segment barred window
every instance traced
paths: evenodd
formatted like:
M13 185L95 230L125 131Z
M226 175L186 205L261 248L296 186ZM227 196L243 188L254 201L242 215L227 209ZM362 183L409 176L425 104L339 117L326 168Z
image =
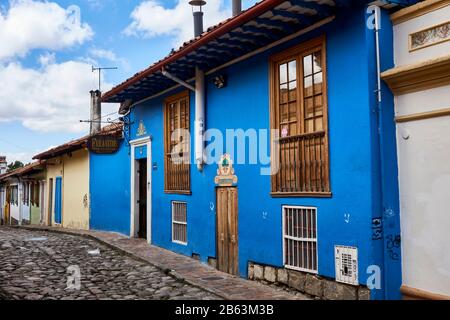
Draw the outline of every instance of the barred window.
M328 141L326 82L325 44L324 39L319 38L272 57L272 77L271 112L272 128L278 129L278 136L274 137L277 148L272 150L277 154L271 158L277 161L277 168L272 178L272 195L283 195L330 196Z
M175 193L190 194L190 140L189 136L190 122L189 93L183 92L166 100L164 116L165 122L165 186L166 193Z
M284 263L286 268L313 273L317 273L318 269L317 238L317 208L283 206L283 231Z
M173 242L186 245L187 243L187 205L185 202L181 202L173 201L172 204L172 240Z

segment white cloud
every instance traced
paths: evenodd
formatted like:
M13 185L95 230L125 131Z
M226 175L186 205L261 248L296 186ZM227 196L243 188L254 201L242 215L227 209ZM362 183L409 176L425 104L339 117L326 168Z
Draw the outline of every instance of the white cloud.
M130 67L128 60L118 57L113 51L99 48L91 48L89 51L90 57L87 59L91 59L92 61L103 60L114 63L119 64L125 71L129 71ZM95 63L92 65L96 65L99 63ZM117 65L112 66L116 68Z
M25 164L27 164L33 162L32 157L37 153L25 152L15 152L17 153L11 152L5 152L7 153L2 153L3 156L6 156L6 161L7 159L8 164L17 161L19 161Z
M193 38L193 24L192 11L191 7L186 0L179 0L174 8L166 8L159 2L155 0L146 0L139 4L131 14L132 22L123 32L129 36L137 36L147 38L162 36L170 36L174 37L174 45L179 45L188 40ZM229 6L230 1L218 0L208 0L204 9L204 26L205 30L209 27L231 16L231 10Z
M96 73L92 73L91 65L83 62L75 61L60 63L44 64L40 70L29 69L16 62L0 65L0 120L5 121L19 121L26 127L36 131L47 132L78 132L87 133L89 125L78 121L89 119L90 97L89 91L96 87ZM117 110L118 106L114 104L103 104L103 115ZM107 89L111 88L111 84L103 83L103 88Z
M104 59L115 62L115 61L119 60L118 59L116 55L113 51L103 49L93 48L90 50L90 54L94 57L97 58Z
M54 2L25 0L10 0L9 10L5 12L0 11L0 56L0 61L17 57L24 57L30 50L37 49L59 50L76 45L81 44L93 37L93 31L89 25L81 22L80 15L80 8L77 6L69 6L66 10Z
M50 53L48 52L39 56L38 60L41 65L42 66L46 66L55 62L56 58L56 57L55 53Z

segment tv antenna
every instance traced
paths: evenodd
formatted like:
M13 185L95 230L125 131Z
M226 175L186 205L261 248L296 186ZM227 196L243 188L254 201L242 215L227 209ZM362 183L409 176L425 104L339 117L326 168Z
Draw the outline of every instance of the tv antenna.
M96 67L92 66L92 72L94 72L98 71L98 77L99 83L98 90L101 91L101 71L104 70L116 70L119 68L115 67Z

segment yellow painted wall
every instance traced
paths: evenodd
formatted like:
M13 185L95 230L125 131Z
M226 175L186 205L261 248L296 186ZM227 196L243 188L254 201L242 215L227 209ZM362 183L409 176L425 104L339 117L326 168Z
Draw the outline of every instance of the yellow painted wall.
M87 150L84 149L73 152L71 156L65 155L56 159L52 159L52 162L61 163L51 166L47 166L47 185L48 187L51 177L53 180L53 193L54 195L56 177L62 177L62 227L72 229L76 229L89 230L89 201L89 155ZM54 197L53 195L52 214L52 223L54 226ZM51 188L47 188L47 192Z
M73 153L72 157L64 156L63 159L64 164L63 187L63 212L62 217L63 227L67 228L89 230L89 156L88 151L83 149Z

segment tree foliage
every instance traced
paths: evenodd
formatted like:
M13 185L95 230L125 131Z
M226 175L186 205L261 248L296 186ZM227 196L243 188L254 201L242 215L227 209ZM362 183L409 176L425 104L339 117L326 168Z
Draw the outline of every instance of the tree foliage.
M20 161L16 161L14 162L13 162L9 164L8 163L7 169L8 167L7 172L10 172L16 170L16 169L24 167L24 164Z

